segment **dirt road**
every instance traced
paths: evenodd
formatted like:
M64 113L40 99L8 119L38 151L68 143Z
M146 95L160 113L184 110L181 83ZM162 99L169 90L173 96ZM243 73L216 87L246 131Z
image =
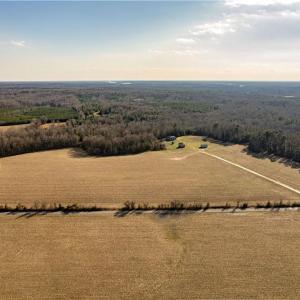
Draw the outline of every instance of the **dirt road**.
M266 180L280 186L285 188L291 191L300 195L300 190L294 188L283 183L273 179L254 171L243 166L232 162L221 157L213 154L211 154L205 151L201 151L201 153L215 158L229 164L241 169L249 173L253 174Z

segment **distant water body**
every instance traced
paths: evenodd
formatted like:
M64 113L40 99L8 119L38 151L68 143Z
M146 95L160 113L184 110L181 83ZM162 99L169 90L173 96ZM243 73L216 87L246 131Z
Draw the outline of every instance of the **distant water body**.
M300 81L289 81L285 82L281 81L216 81L10 81L12 82L6 81L8 82L0 82L0 87L5 88L5 87L26 88L96 88L116 86L123 86L128 85L138 87L148 87L165 88L174 87L172 88L181 87L199 88L208 87L239 87L237 88L246 87L279 87L300 88Z
M126 89L147 90L156 89L172 91L193 91L216 90L227 92L234 92L250 94L255 94L255 93L272 95L281 97L282 99L291 100L294 98L300 99L300 82L292 81L288 82L276 81L273 82L269 81L212 81L124 81L109 80L111 81L56 81L6 82L0 82L0 89L5 89L9 88L14 89L103 89Z

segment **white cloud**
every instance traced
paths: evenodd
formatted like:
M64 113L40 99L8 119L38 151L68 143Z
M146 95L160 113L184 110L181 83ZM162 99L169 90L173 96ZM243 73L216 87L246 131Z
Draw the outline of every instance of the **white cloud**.
M300 61L300 55L298 50L300 46L300 0L286 0L282 1L278 0L271 1L265 0L224 0L223 14L219 18L204 22L190 28L184 36L186 40L192 39L194 41L190 44L179 43L180 37L176 40L178 45L173 45L170 51L164 52L179 56L189 56L192 58L181 58L189 62L225 65L233 65L236 70L239 66L242 69L245 64L268 67L278 66L278 68L286 64L292 75L299 74L296 70L297 66L292 64ZM271 70L267 69L261 72L271 74ZM259 67L257 67L257 75L259 72Z
M217 21L200 24L194 27L189 30L190 36L194 38L197 37L197 41L204 43L211 41L217 42L221 40L225 41L225 39L230 37L235 38L242 38L244 41L247 36L252 39L264 36L265 40L258 41L263 44L268 40L274 39L278 40L279 39L286 40L290 38L298 39L300 31L300 0L225 0L224 4L232 7L230 7L225 10L223 16Z
M295 11L286 10L279 12L279 13L281 17L295 18L299 18L300 16L300 11Z
M300 52L296 50L300 48L300 1L263 1L223 0L223 14L215 15L205 21L200 21L185 31L181 30L177 37L157 47L159 49L149 50L147 59L149 66L153 64L159 68L155 71L160 77L164 70L168 70L172 76L178 76L182 78L183 74L194 74L198 78L210 78L227 79L231 78L240 79L244 78L256 80L265 79L272 80L284 79L299 80Z
M248 6L262 6L281 5L287 5L296 4L300 3L300 0L225 0L225 5L233 7Z
M235 20L227 18L227 19L222 20L217 22L209 23L202 24L194 27L194 28L190 30L190 33L195 36L204 35L223 35L227 33L232 33L236 32L236 24Z
M11 40L10 43L12 46L21 48L26 46L26 42L24 41L19 41Z
M196 41L194 39L190 38L180 38L176 39L176 42L180 44L186 45L190 45L195 43Z

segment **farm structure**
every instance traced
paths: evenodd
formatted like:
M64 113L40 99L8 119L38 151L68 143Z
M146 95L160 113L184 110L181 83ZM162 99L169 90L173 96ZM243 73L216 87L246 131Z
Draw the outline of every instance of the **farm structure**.
M208 148L208 144L202 144L198 147L201 149L205 149Z
M176 140L176 136L167 136L166 139L166 141L175 141Z
M146 152L141 154L109 157L90 157L76 149L64 149L40 152L1 158L0 163L0 203L12 205L19 203L30 206L37 202L49 204L56 203L71 204L75 201L79 204L109 206L115 207L121 205L126 201L134 201L138 203L161 204L176 200L187 203L198 203L223 204L227 202L236 204L237 200L252 204L279 201L299 201L299 194L245 170L209 155L213 154L294 188L300 190L299 171L295 168L290 168L279 162L273 162L268 159L258 159L246 153L244 145L237 145L225 146L215 143L208 142L209 147L205 154L198 150L200 144L204 142L201 137L186 136L177 138L178 142L182 142L186 145L184 149L177 149L178 143L171 145L166 142L166 150L160 151Z

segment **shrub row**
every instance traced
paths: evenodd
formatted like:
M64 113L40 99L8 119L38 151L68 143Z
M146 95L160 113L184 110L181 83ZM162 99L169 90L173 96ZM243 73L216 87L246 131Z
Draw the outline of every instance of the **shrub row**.
M300 202L271 202L252 204L238 202L234 204L227 203L222 205L211 205L208 201L206 204L196 203L188 204L176 201L165 204L151 205L147 203L137 204L132 201L126 201L121 208L112 208L96 206L97 205L87 206L75 204L48 204L50 205L36 203L31 206L26 206L19 203L18 205L12 206L5 204L0 206L0 212L62 212L66 213L71 212L81 212L104 211L178 211L198 211L202 210L205 211L209 209L214 210L238 209L245 210L249 208L260 209L269 209L292 208L300 208Z
M0 212L62 212L66 213L71 212L83 212L102 211L109 210L109 209L97 206L84 206L76 204L69 204L65 205L60 203L59 204L53 203L55 204L48 204L50 205L44 204L45 203L39 204L37 203L32 206L26 206L19 203L15 206L11 206L6 204L2 205L0 205Z
M273 202L273 203L269 201L265 203L249 204L245 202L243 203L238 202L235 204L231 204L229 203L217 205L211 205L208 201L206 204L198 203L184 203L177 201L173 201L169 203L163 204L154 205L150 205L146 203L141 204L137 204L132 201L127 201L120 210L125 211L132 211L161 210L179 211L184 210L202 210L204 211L210 209L224 209L222 210L231 209L239 209L244 210L249 208L262 209L290 208L300 208L300 202L282 202L284 201L277 202Z

